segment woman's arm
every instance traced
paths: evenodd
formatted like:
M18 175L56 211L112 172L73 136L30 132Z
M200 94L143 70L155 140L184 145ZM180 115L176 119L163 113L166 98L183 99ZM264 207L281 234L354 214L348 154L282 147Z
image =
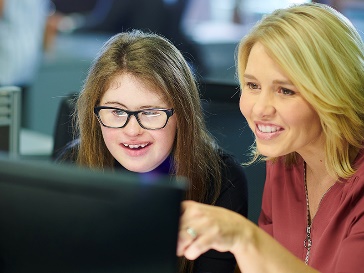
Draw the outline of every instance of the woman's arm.
M201 204L191 201L184 201L182 205L182 212L177 253L180 256L184 255L188 259L194 260L203 253L210 249L214 249L221 252L229 251L233 253L237 261L241 272L248 273L263 272L277 272L281 273L302 272L318 272L305 264L277 242L268 234L253 223L239 214L223 208ZM196 237L189 235L186 231L188 227L193 228L197 235Z

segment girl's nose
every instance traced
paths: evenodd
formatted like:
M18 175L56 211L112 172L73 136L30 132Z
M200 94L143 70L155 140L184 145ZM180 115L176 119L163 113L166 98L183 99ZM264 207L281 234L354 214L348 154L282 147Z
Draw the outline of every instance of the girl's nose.
M144 130L140 125L137 120L135 116L130 116L130 118L128 122L124 128L123 127L123 131L127 134L131 136L135 136L141 134L143 131Z

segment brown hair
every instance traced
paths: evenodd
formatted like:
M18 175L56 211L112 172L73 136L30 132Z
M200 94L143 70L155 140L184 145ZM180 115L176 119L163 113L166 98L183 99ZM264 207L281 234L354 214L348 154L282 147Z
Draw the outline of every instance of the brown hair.
M194 77L188 64L182 56L179 50L166 39L158 35L134 30L134 31L117 34L106 42L92 64L82 90L78 98L76 110L77 115L76 122L80 140L77 160L78 164L94 168L113 168L115 160L108 150L103 140L100 125L93 112L93 108L97 106L102 96L115 76L124 73L128 73L158 88L166 100L175 110L177 118L177 132L172 154L174 165L174 171L177 176L184 176L189 180L190 185L185 198L205 203L214 204L220 193L221 185L221 161L213 140L206 128L204 121L198 88ZM186 272L193 267L191 262L182 257L181 272Z

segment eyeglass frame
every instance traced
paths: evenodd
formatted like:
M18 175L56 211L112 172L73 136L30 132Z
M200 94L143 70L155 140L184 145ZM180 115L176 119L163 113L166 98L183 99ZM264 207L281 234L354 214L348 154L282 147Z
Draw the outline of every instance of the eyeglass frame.
M121 108L106 106L95 106L94 109L94 113L99 122L105 127L118 129L119 128L123 128L127 125L129 121L131 116L135 117L138 123L143 129L150 130L157 130L165 128L167 124L170 117L173 116L174 112L174 108L167 109L157 108L149 108L141 110L135 111L129 111ZM154 128L146 128L146 127L142 125L141 121L139 119L138 114L147 111L151 111L149 110L161 111L165 112L167 116L166 122L165 123L162 127ZM99 112L103 109L112 109L124 111L126 114L127 112L127 118L124 125L119 127L114 127L105 125L101 119Z

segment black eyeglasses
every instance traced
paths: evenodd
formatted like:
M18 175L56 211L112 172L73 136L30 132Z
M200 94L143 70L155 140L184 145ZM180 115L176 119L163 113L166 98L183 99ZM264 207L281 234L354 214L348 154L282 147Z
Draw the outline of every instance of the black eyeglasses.
M174 109L157 109L153 108L149 109L145 109L137 111L129 111L122 109L113 107L103 106L94 107L94 112L100 123L104 126L110 128L121 128L125 127L130 119L130 116L133 115L137 120L140 126L145 129L150 130L156 130L161 129L165 127L169 119L174 113Z

